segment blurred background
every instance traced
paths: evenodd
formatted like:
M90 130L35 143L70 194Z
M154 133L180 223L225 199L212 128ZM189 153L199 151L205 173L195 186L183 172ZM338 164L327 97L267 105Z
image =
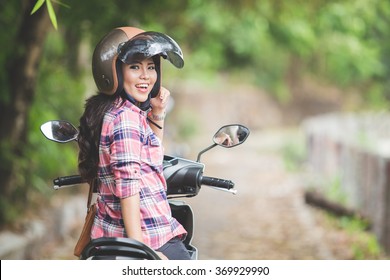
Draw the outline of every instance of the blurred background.
M188 200L194 209L196 225L194 243L200 249L200 259L385 259L390 251L390 134L390 119L388 113L390 98L390 2L381 0L317 0L313 1L249 0L236 1L176 0L82 0L49 0L0 1L1 51L0 104L0 259L43 259L74 258L72 252L84 219L87 187L83 186L56 191L52 190L52 179L77 173L77 145L72 143L65 145L47 141L38 128L48 120L65 119L78 126L85 100L97 91L91 75L91 56L94 47L101 38L114 27L129 26L166 33L178 42L184 53L185 67L179 70L164 62L163 84L171 91L173 106L167 118L165 144L167 153L195 159L198 152L210 144L213 135L221 125L240 122L252 131L248 141L235 149L216 148L203 156L207 175L235 180L237 196L204 188L197 197ZM37 3L44 4L34 11Z

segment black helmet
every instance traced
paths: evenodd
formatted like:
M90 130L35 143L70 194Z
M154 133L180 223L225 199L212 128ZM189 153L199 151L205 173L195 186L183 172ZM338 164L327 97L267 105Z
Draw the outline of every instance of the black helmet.
M149 58L158 55L169 61L178 68L182 68L184 65L183 55L181 50L178 44L171 38L163 33L155 32L144 32L135 36L129 40L125 43L120 45L118 51L118 57L123 63L128 64L135 59L139 58Z
M109 32L96 46L93 54L92 65L92 70L94 79L99 91L108 95L112 95L122 90L122 79L117 67L118 62L122 62L127 64L131 63L134 59L141 58L148 58L152 57L156 65L156 70L158 74L157 82L151 93L151 97L157 96L161 85L161 77L160 56L168 60L174 65L181 69L184 65L183 54L177 43L171 38L164 34L156 32L145 32L140 29L132 27L120 27Z

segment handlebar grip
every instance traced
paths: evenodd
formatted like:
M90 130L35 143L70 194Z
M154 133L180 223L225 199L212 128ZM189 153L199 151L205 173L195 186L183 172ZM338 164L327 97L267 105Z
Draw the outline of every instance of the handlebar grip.
M84 181L81 177L80 175L73 175L69 176L59 177L53 180L54 185L59 187L68 185L72 185L84 183Z
M201 184L216 187L223 188L228 190L233 188L235 184L230 180L227 180L213 177L203 176L201 180Z

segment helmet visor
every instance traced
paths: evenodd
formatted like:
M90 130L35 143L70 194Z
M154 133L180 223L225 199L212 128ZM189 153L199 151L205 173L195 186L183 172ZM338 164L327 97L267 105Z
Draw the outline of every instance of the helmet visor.
M123 44L118 47L118 59L126 64L130 64L135 61L144 58L149 58L158 55L169 61L178 68L182 68L184 65L183 55L181 50L179 46L173 39L166 35L162 33L156 32L144 32L135 36Z

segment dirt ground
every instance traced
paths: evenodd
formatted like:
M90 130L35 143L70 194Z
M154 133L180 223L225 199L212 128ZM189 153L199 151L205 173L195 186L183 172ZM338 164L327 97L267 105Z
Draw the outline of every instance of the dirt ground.
M292 172L287 170L282 152L285 147L294 147L297 141L302 141L302 135L298 125L285 125L285 120L290 117L269 97L253 87L245 86L232 87L222 83L201 87L195 83L170 89L176 104L169 118L176 118L176 122L181 119L190 119L194 120L196 131L187 144L173 144L177 131L171 125L166 128L167 151L186 151L186 155L195 160L198 151L208 146L215 131L224 124L239 123L246 125L252 130L247 142L242 145L231 149L215 148L202 156L202 162L206 164L205 175L229 179L235 182L236 195L206 187L202 188L198 196L185 201L193 208L195 219L195 229L193 243L199 250L199 259L215 259L230 260L239 259L286 260L311 259L316 260L339 259L351 259L356 258L353 239L349 233L330 223L326 214L305 204L303 195L306 185L304 171ZM58 259L71 258L76 235L72 237L65 237L62 244L48 247L42 258Z

